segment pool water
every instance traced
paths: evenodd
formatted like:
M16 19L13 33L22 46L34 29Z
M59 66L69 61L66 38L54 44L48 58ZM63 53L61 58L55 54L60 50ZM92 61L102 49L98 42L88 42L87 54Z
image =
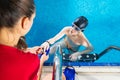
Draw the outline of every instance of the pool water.
M91 43L93 45L94 49L93 53L99 53L108 47L112 45L119 46L120 48L120 10L120 0L79 0L35 0L36 8L36 18L35 18L33 26L30 32L26 35L28 46L34 46L42 44L43 42L57 34L61 29L65 26L71 25L75 18L80 16L82 15L87 17L89 21L89 23L85 31L84 32L86 36ZM112 50L111 50L95 62L96 63L101 63L98 65L105 64L119 64L120 62L120 57L119 59L120 54L120 51ZM50 59L46 62L50 63L53 62L52 57L53 59L53 55L51 55Z

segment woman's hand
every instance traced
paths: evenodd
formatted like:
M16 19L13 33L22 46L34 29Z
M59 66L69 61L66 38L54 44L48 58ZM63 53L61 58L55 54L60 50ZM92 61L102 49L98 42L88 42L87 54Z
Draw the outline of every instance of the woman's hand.
M47 56L45 52L41 57L40 60L41 63L44 63L47 59L48 61L49 56L48 54Z
M36 54L43 53L43 48L40 46L36 46L34 47L28 48L24 51L27 52L29 52L33 54Z
M37 76L38 74L38 79L36 80L40 80L42 72L42 68L45 61L48 60L49 56L50 55L46 55L46 52L42 52L42 55L40 59L40 65L39 70Z

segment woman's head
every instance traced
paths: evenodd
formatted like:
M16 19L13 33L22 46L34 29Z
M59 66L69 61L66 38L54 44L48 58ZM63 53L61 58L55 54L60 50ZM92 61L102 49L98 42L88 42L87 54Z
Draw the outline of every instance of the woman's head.
M27 48L27 43L26 45L24 36L30 29L32 25L33 20L35 11L35 7L34 2L33 0L0 0L0 30L5 28L9 30L9 31L11 35L11 30L14 38L13 40L16 39L17 34L19 39L17 44L15 44L16 47L20 49L21 49L25 50L23 49ZM9 32L8 35L9 36ZM9 39L9 37L7 38Z
M88 24L88 21L86 17L82 16L79 17L73 22L73 26L76 26L76 30L79 30L84 31L84 30Z
M0 0L0 21L1 19L0 24L0 28L6 27L9 28L13 28L19 20L20 18L24 16L25 17L31 18L32 14L35 12L34 1L32 0Z

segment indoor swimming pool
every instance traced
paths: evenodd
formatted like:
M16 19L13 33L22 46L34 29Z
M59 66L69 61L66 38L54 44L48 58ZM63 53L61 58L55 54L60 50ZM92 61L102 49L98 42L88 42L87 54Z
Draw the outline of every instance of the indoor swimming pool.
M93 56L88 59L94 59L93 57L95 57L95 59L96 60L90 61L83 61L87 58L83 55L82 61L77 61L73 62L69 61L63 61L62 64L61 63L63 70L65 66L74 66L76 69L78 73L78 76L80 80L113 80L111 79L119 80L120 78L120 50L113 47L111 49L111 46L116 46L114 47L120 48L120 26L119 28L120 24L120 4L119 6L120 0L93 0L49 0L35 0L36 8L36 15L35 22L31 30L26 37L27 42L29 46L30 47L38 45L40 45L45 41L51 38L57 34L64 26L71 26L75 18L79 16L85 16L87 17L89 22L88 25L88 26L84 32L84 33L93 46L94 48L94 50L90 53L88 54L96 54L94 55L85 55L88 56ZM45 66L43 71L44 73L44 75L41 77L45 76L45 74L49 73L51 73L53 69L53 65L54 55L53 53L49 58L48 61L45 62ZM103 54L99 57L100 58L94 56L101 54L101 53Z

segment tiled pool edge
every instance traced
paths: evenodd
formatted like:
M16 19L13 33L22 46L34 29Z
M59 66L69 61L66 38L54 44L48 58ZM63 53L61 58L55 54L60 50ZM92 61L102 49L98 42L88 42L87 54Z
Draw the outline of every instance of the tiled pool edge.
M117 73L116 72L120 73L120 66L82 66L80 67L76 66L74 67L77 73L78 72L101 72L99 73L106 72L104 73L109 72L115 73L113 72ZM43 68L43 72L48 73L46 72L50 73L48 72L53 72L53 66L44 66ZM65 67L66 66L61 67L64 69Z

